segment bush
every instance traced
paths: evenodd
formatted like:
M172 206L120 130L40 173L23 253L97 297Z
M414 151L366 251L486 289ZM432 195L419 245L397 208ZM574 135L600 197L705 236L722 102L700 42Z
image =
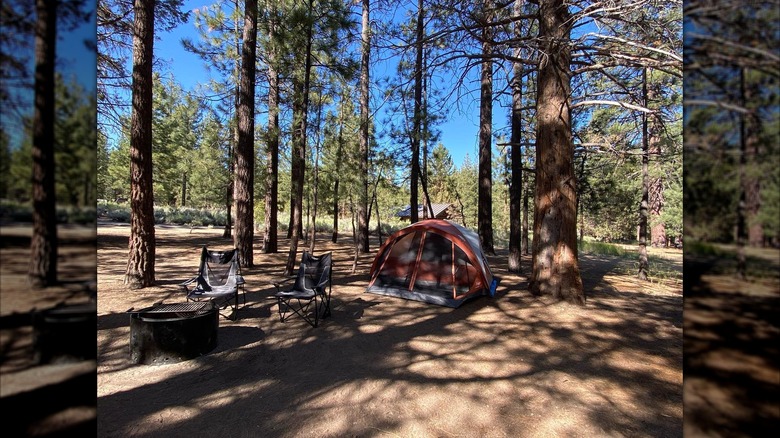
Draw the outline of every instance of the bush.
M96 223L97 211L95 207L56 206L56 223L63 224L82 224L80 225L92 224ZM0 200L0 220L7 222L24 222L29 223L33 221L32 206L27 203L20 203L15 201L5 200Z
M686 241L685 250L687 255L706 256L725 256L724 252L722 251L712 244L696 240L697 241Z
M579 242L579 251L583 253L598 255L605 255L622 257L627 255L626 250L622 247L617 245L601 242L585 240Z

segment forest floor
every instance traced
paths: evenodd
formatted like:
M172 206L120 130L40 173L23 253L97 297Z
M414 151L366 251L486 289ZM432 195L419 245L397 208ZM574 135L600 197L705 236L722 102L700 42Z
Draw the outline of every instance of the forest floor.
M195 273L202 244L221 250L232 246L219 229L157 226L156 287L130 292L122 285L129 227L121 224L100 224L98 231L98 346L98 428L100 437L151 436L437 436L680 436L683 427L682 286L680 281L644 283L630 276L622 259L582 256L582 273L589 300L585 307L549 302L528 294L526 276L507 273L505 250L489 258L494 274L502 278L496 298L481 297L455 309L365 293L370 265L379 242L374 236L370 253L359 258L355 273L350 235L334 245L322 235L315 252L334 252L332 316L313 329L299 318L280 323L271 282L280 279L287 254L254 254L255 267L242 270L247 284L247 304L239 310L236 322L220 317L217 348L194 360L157 366L130 364L128 353L129 327L128 309L184 301L177 284ZM681 250L670 251L681 270ZM282 238L278 247L287 248L289 243Z
M40 363L35 358L33 315L39 315L58 307L71 308L88 307L94 309L96 278L96 227L62 225L58 227L58 284L47 288L30 288L27 277L31 229L30 224L3 224L0 228L0 410L5 413L3 431L8 436L92 436L96 427L97 406L95 397L96 361L93 357L57 355L53 360ZM96 347L96 340L87 340L75 345ZM66 353L70 347L60 350Z
M501 278L496 298L480 297L455 309L364 293L378 239L372 238L371 253L360 257L354 273L351 239L345 235L340 244L318 239L316 252L334 251L332 316L314 329L298 318L280 323L271 282L280 279L287 251L267 256L255 251L255 267L243 271L247 284L247 304L239 309L236 322L220 316L217 347L206 355L187 361L159 366L131 364L129 354L129 309L185 301L176 284L195 273L202 244L221 250L232 246L219 229L160 226L156 227L156 286L129 292L122 283L129 231L128 224L99 223L97 240L98 292L97 428L99 437L205 436L635 436L717 436L720 429L726 437L761 418L777 422L771 399L751 397L750 411L733 407L756 393L739 394L717 384L721 372L737 371L742 379L734 385L754 383L761 397L777 390L777 357L761 360L766 349L752 349L750 358L726 364L709 356L705 344L730 335L723 329L734 326L726 310L710 319L712 307L684 301L681 277L668 271L682 271L682 250L651 249L651 255L662 261L664 274L645 283L634 278L634 262L618 257L581 254L580 264L588 301L584 307L546 301L527 292L527 277L506 272L506 250L488 258L495 275ZM24 271L5 262L9 249L3 244L2 316L6 318L47 303L84 300L66 289L45 292L7 286L6 276ZM20 328L2 327L4 357L0 368L5 386L37 368L28 363L30 345ZM770 321L779 296L769 284L766 298L773 308L738 316L755 329L751 336L776 336L778 326ZM683 326L688 334L690 317L707 322L692 327L700 344L684 343L697 348L699 359L683 357ZM720 299L723 307L735 294L710 289L701 299ZM711 415L720 415L718 429L707 429ZM523 258L523 271L529 271L529 259ZM689 369L697 376L689 383ZM280 238L280 249L289 243Z

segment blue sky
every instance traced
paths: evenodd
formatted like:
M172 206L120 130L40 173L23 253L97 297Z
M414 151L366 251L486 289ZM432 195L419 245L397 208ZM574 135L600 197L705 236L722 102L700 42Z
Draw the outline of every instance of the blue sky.
M202 60L196 56L184 50L181 44L182 38L191 38L197 40L198 35L194 25L194 16L191 14L189 22L178 26L170 32L158 34L158 38L155 42L155 56L167 63L167 70L184 89L191 90L199 83L205 83L208 79L208 73ZM467 153L472 163L477 162L478 138L478 125L479 115L478 92L472 102L462 102L463 114L453 110L445 122L437 126L441 133L440 140L449 151L456 167L461 167ZM506 125L507 115L507 110L494 103L494 131ZM190 0L185 2L184 9L191 10L204 6L214 4L214 1L204 0ZM380 76L392 73L392 66L382 65L374 67L372 74L372 82ZM374 89L374 102L382 91ZM380 122L381 116L377 115L376 121ZM265 123L265 120L258 119L258 123ZM478 68L473 72L478 75ZM376 111L377 107L371 110Z
M71 31L63 31L59 32L56 44L56 71L64 77L66 83L73 79L87 91L95 93L96 87L96 54L87 48L83 41L89 40L94 43L96 36L95 16L93 12L88 22ZM15 111L4 111L2 119L2 129L9 134L11 148L19 147L24 134L22 122L16 119ZM15 89L11 92L17 92L19 97L24 101L23 110L27 115L31 115L33 111L33 89L21 90ZM34 66L34 45L29 56L29 69L31 82Z

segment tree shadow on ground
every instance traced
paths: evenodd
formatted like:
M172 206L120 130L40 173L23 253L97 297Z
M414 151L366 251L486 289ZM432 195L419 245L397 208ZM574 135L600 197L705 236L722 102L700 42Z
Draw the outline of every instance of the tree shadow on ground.
M531 423L541 428L545 421L533 414L565 418L557 409L574 409L586 416L589 430L563 429L560 434L580 434L597 431L606 435L679 436L682 432L682 300L680 296L656 296L607 288L590 296L586 309L547 303L524 291L524 276L504 274L497 298L481 297L454 309L364 293L372 255L361 258L356 274L351 271L352 253L347 249L334 249L335 264L332 315L315 330L299 319L281 323L275 311L274 289L266 284L251 284L248 305L239 310L238 322L220 321L220 344L213 352L183 364L165 365L166 369L126 364L127 327L117 327L111 315L100 315L100 328L108 333L101 355L108 384L124 374L143 379L126 389L105 394L99 400L98 428L101 436L163 436L212 433L228 436L316 435L321 436L373 436L384 433L478 433L482 435L527 436ZM247 277L278 276L285 254L258 257L257 265L246 272ZM587 285L593 286L616 266L608 264L599 272L591 272ZM191 240L181 243L170 240L171 254L193 246ZM426 424L429 430L409 429L409 424ZM183 414L170 421L165 420L174 410ZM587 318L588 312L598 313L602 318Z
M760 287L761 280L753 279L753 283L736 280L729 265L732 261L708 257L685 256L684 310L685 314L684 363L685 432L692 435L747 436L767 436L775 431L780 420L780 349L777 344L780 331L776 316L780 310L780 282L774 279L774 291ZM780 272L776 263L775 272Z
M4 433L9 436L43 436L52 437L94 434L96 429L96 364L94 359L86 361L64 355L79 348L95 352L96 338L70 337L74 342L63 341L64 336L52 344L57 354L45 360L35 354L40 353L41 343L36 346L36 314L72 305L76 306L94 302L96 295L96 235L94 226L77 226L62 224L57 226L58 250L57 283L45 288L31 288L27 280L27 270L30 257L30 237L33 226L23 223L3 224L0 241L1 300L0 311L0 391L0 409L11 416L4 426ZM65 317L61 328L68 334L71 327Z

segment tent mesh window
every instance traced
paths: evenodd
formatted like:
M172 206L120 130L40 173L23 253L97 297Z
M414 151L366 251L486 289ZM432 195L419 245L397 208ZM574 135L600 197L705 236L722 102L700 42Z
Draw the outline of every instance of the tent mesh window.
M413 265L415 264L417 251L410 251L410 249L418 247L421 233L410 233L397 240L389 249L387 255L383 260L382 268L377 278L377 284L384 286L404 289L408 289L413 271Z
M454 265L455 271L454 275L456 287L456 298L467 293L471 290L471 285L480 286L481 282L478 277L478 270L469 260L465 252L460 247L455 247L455 261Z
M453 285L452 242L441 235L437 233L427 232L422 243L422 248L420 256L420 260L417 266L415 282L414 286L416 290L451 298L453 294Z

